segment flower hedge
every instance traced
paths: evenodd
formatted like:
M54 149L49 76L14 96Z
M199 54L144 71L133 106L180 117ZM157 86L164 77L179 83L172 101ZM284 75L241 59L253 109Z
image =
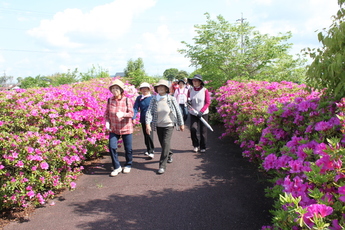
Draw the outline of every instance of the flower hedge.
M0 185L0 210L8 208L21 207L26 207L31 204L35 205L44 204L46 200L54 196L56 191L63 188L73 189L76 185L75 180L82 170L82 163L86 160L98 156L102 152L107 151L107 139L104 123L104 114L107 98L112 97L108 87L112 78L103 78L81 83L56 87L28 89L28 90L21 89L0 92ZM125 84L125 95L134 100L137 95L137 90L131 85Z
M345 228L345 170L342 163L345 159L345 140L344 136L345 128L345 98L338 103L322 97L320 93L306 91L304 85L299 85L287 82L276 83L260 82L250 82L242 83L229 80L226 85L222 87L214 94L218 104L217 111L222 118L227 131L221 136L230 135L234 137L243 150L243 156L256 163L262 169L271 175L273 186L266 189L266 194L274 199L272 226L264 226L263 229L332 229L336 230Z

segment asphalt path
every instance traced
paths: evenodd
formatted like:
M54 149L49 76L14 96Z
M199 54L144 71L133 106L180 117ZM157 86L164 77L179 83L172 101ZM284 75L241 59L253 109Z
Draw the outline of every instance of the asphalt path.
M192 153L192 148L189 129L182 132L175 130L172 139L173 163L167 165L166 172L161 175L157 174L160 149L159 143L155 132L155 158L151 160L144 155L145 149L141 132L137 132L133 137L133 146L134 162L132 166L132 171L128 174L120 174L115 177L110 177L111 167L111 158L107 155L99 162L93 163L77 181L77 188L73 191L65 191L49 202L43 207L37 209L20 222L12 222L3 228L7 230L19 230L23 229L46 230L71 230L78 229L99 230L103 229L142 230L154 229L165 230L189 230L200 229L215 230L226 229L243 230L260 229L264 225L269 225L271 218L269 211L272 207L271 200L264 197L264 190L268 185L263 176L258 172L256 167L241 156L241 149L228 138L222 139L217 138L221 135L223 127L217 125L214 132L208 131L208 148L206 153ZM122 166L125 160L122 147L119 151Z

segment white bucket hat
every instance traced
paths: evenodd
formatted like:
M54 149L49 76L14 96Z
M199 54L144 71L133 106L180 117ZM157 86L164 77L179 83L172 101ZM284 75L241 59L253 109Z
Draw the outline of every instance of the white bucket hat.
M146 82L144 82L140 84L139 89L140 90L142 88L149 88L150 90L150 84Z

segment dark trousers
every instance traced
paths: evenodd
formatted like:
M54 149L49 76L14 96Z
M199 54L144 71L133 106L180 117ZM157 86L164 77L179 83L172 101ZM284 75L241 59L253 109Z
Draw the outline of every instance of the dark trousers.
M190 118L191 118L190 122L191 122L190 126L191 136L193 147L199 147L200 145L200 149L206 149L207 135L207 128L200 120L197 116L191 115ZM208 114L204 114L202 117L204 118L204 120L208 122ZM198 129L199 128L200 130L200 142L197 135Z
M146 124L144 123L142 123L142 129L144 137L144 141L147 149L147 152L150 154L154 152L153 133L153 131L150 132L150 135L147 134L146 129Z
M188 116L188 110L186 105L184 104L179 104L181 110L181 114L182 112L184 122L187 120Z
M170 127L157 127L157 133L158 137L162 150L159 164L159 168L163 168L166 169L166 166L168 158L172 156L172 151L170 151L170 144L173 131L174 127L172 126Z
M111 132L109 135L109 149L114 169L118 169L121 166L119 161L118 158L117 147L118 149L118 142L121 137L122 137L125 153L126 162L124 166L126 166L131 167L132 163L132 134L123 135L119 135Z

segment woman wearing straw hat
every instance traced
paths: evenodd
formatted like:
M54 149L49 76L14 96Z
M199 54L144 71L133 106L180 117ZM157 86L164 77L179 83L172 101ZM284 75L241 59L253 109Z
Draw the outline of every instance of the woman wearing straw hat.
M144 134L144 140L147 150L145 153L149 158L153 159L154 157L154 148L153 137L153 133L151 130L150 134L146 134L146 123L145 121L147 109L148 109L152 96L150 92L150 84L146 82L144 82L140 84L139 89L141 93L136 99L134 105L134 112L133 121L136 117L139 109L140 111L140 122L142 126L143 136Z
M157 95L153 97L150 103L148 110L146 114L146 131L148 135L151 131L151 122L152 124L152 129L157 131L158 138L162 149L161 155L159 163L159 167L158 174L162 174L165 172L167 163L172 163L172 153L170 150L170 144L171 138L173 131L175 125L178 130L184 131L184 123L182 115L178 104L175 98L169 94L169 89L168 82L162 79L153 87Z
M108 101L105 114L106 128L109 132L109 149L114 169L109 176L116 176L122 171L123 173L128 173L131 171L132 161L132 140L133 126L132 122L133 112L133 104L131 100L124 96L124 83L117 78L109 87L109 89L113 95L113 97L109 98ZM118 149L118 142L121 137L124 145L126 162L124 166L123 171L118 158L117 147Z

